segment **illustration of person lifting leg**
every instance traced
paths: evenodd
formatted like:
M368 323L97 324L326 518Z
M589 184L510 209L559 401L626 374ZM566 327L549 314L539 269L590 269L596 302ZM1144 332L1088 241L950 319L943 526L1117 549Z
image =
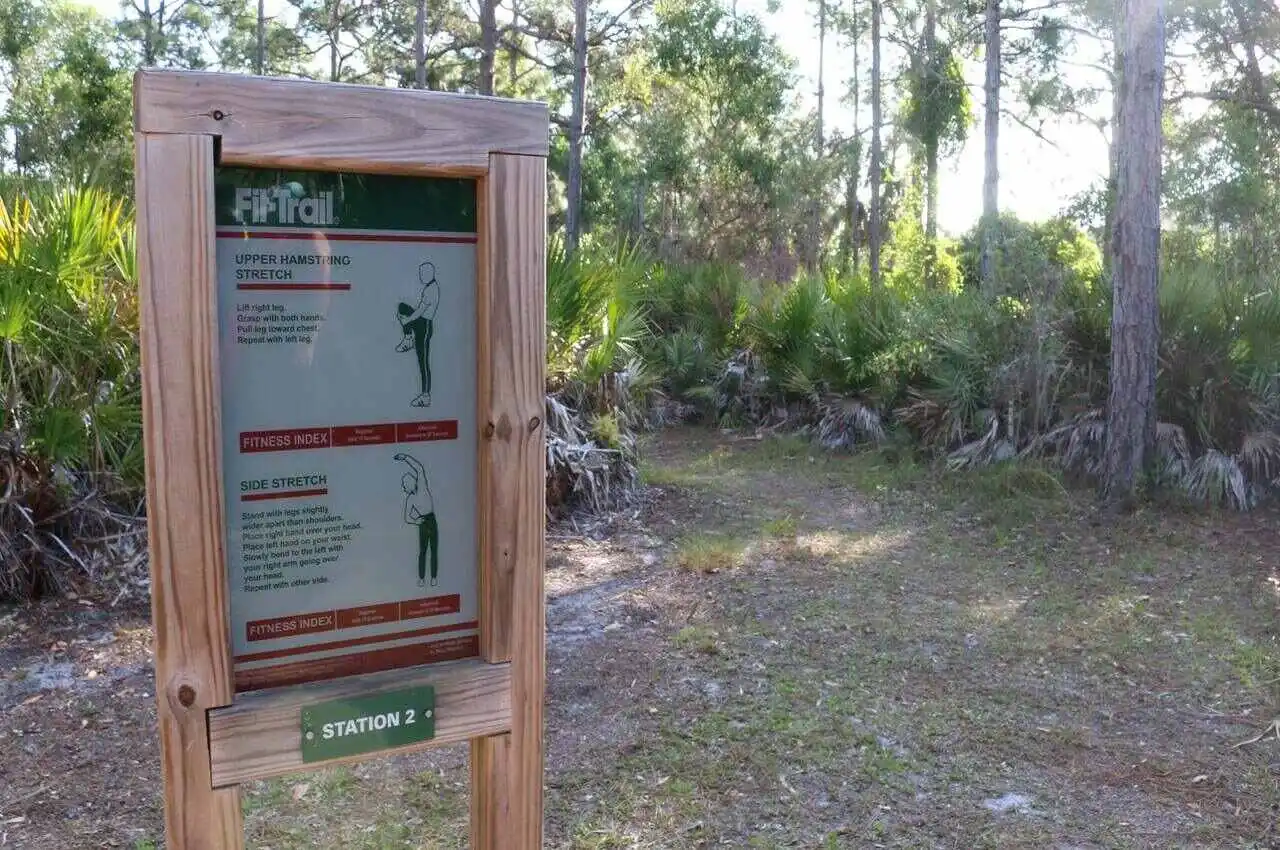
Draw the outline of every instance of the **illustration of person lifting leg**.
M420 381L419 394L409 403L414 407L430 407L432 377L430 361L430 344L433 331L433 324L440 300L435 267L430 261L419 265L418 276L421 287L416 306L401 301L397 307L397 318L402 330L402 338L395 351L403 353L413 351L417 361Z
M405 493L404 520L406 524L417 526L418 536L417 574L419 588L425 585L428 562L430 567L430 585L438 586L438 549L439 529L424 467L415 457L401 453L394 456L395 461L406 463L411 471L402 476L402 487Z

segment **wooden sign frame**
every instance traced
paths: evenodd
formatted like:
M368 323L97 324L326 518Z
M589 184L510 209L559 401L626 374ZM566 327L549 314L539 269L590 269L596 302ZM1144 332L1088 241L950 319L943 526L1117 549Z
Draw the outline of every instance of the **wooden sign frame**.
M469 740L471 753L471 831L474 850L531 850L542 847L543 705L545 674L544 556L545 185L549 114L544 104L451 94L205 73L147 70L135 76L136 196L148 506L159 730L164 784L167 846L172 850L239 850L245 845L238 783L306 770L297 742L302 705L418 685L434 686L438 706L435 739L378 754L396 754ZM221 460L220 391L213 193L215 164L400 175L459 176L477 179L478 514L480 658L235 695L233 691Z

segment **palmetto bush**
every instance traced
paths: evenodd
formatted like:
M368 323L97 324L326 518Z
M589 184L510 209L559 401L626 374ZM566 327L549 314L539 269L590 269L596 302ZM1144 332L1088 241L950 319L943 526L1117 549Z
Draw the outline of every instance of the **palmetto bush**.
M745 321L744 344L763 366L768 391L778 404L814 400L821 394L826 358L823 343L831 312L831 304L824 281L816 276L802 275L789 286L768 288Z
M1046 455L1089 478L1099 475L1105 439L1111 300L1096 244L1065 220L1030 226L1008 219L1002 225L994 284L977 281L976 238L965 239L957 264L942 275L943 285L923 286L918 227L903 226L885 256L896 265L879 290L857 275L825 279L805 274L792 281L754 284L719 266L655 267L644 278L642 301L652 334L640 348L653 381L669 396L697 403L721 424L784 427L812 434L830 448L847 448L882 439L891 428L901 430L954 468ZM1181 490L1195 500L1244 508L1280 488L1280 300L1274 282L1250 280L1205 258L1182 259L1165 270L1161 292L1162 336L1158 390L1159 429L1152 469L1157 483Z
M103 553L121 554L120 542L139 503L143 472L137 338L136 274L131 217L123 202L93 188L14 192L0 203L0 508L0 596L26 596L47 588L68 586L118 564Z
M1280 485L1280 293L1274 282L1227 276L1214 263L1178 264L1166 270L1161 292L1162 345L1157 391L1159 418L1184 432L1191 456L1184 484L1193 499L1243 508L1252 504Z
M642 297L653 325L666 331L683 331L698 338L702 349L712 354L727 355L740 341L744 323L752 306L759 298L759 287L747 279L739 267L709 263L690 266L656 265L645 279L642 289Z
M643 424L655 374L641 354L651 335L641 292L650 267L636 249L624 246L607 251L584 247L570 256L558 238L549 245L547 274L548 384L547 504L552 511L577 505L600 511L629 496L638 481L633 431Z

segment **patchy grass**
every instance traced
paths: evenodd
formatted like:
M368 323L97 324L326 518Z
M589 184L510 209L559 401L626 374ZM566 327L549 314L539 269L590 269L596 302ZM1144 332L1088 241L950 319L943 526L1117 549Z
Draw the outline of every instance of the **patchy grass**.
M783 540L794 540L797 535L797 522L794 516L788 514L765 521L762 529L763 535L768 538Z
M729 569L742 564L747 545L742 541L734 538L718 535L695 535L680 540L677 546L676 563L683 569L706 573L712 573Z
M1280 695L1280 650L1273 637L1269 645L1245 645L1237 647L1233 659L1233 666L1243 685L1248 688L1265 689L1269 688Z
M683 650L689 650L709 654L717 654L719 650L718 635L708 627L691 625L680 629L673 638L673 642L676 647Z
M466 846L467 816L464 788L459 777L445 778L433 771L402 773L403 765L374 761L353 768L337 767L299 776L254 783L244 789L244 807L249 846L279 850L309 850L315 848L374 850L409 848L416 850L460 850Z

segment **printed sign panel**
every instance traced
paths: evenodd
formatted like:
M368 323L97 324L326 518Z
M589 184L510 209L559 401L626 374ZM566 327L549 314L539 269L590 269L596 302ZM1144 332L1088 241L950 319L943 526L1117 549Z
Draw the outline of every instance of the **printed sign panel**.
M222 393L222 443L235 685L239 692L478 655L476 481L476 183L466 180L221 167L216 176L217 271Z
M331 701L304 707L301 713L300 747L304 763L309 763L397 747L434 738L435 696L433 687L424 686L399 691Z

